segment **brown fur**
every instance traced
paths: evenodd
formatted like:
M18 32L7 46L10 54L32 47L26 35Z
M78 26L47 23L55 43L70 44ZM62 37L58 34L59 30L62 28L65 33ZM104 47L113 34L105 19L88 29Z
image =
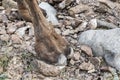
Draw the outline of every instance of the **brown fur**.
M21 16L25 21L31 22L31 18L28 10L26 4L24 0L16 0L16 1L18 5L18 9Z
M37 3L37 0L25 0L26 4L28 5L28 9L31 15L31 17L34 27L34 32L36 40L35 45L35 50L37 54L38 59L40 59L46 61L48 63L57 63L58 61L58 57L59 59L60 54L65 54L65 55L69 54L69 46L67 42L59 35L56 33L53 27L45 18L42 12ZM20 1L22 0L18 0Z

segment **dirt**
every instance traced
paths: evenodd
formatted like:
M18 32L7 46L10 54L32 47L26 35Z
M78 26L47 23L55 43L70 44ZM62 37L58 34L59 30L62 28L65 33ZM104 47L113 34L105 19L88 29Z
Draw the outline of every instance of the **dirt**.
M35 39L34 38L34 32L33 25L29 22L27 22L23 20L19 17L14 15L15 14L19 15L16 10L10 9L6 9L2 6L0 6L0 80L113 80L113 76L110 72L105 70L101 70L102 67L107 65L102 58L98 57L94 57L90 55L92 55L92 51L87 47L84 48L86 49L81 49L78 42L78 38L81 32L86 31L84 30L92 29L87 25L91 19L98 19L104 21L109 22L119 27L120 27L120 21L119 17L120 15L119 11L120 7L118 5L114 11L112 11L114 10L108 7L112 5L106 6L107 2L103 3L99 2L101 0L73 0L72 2L63 9L59 9L58 4L60 3L56 1L51 1L51 5L54 6L57 11L57 17L60 23L59 25L54 27L58 33L59 34L69 42L72 51L70 56L68 59L68 64L64 70L56 77L46 77L35 71L31 63L33 61L35 53L34 48ZM83 9L81 10L76 11L73 7L80 4L82 4ZM71 16L71 13L68 11L71 10L71 7L74 12ZM113 4L114 5L115 4L120 5L119 1L118 1ZM84 24L82 23L86 23L86 25ZM112 0L110 1L113 3ZM87 8L83 8L86 7L87 5ZM105 1L107 0L102 0Z

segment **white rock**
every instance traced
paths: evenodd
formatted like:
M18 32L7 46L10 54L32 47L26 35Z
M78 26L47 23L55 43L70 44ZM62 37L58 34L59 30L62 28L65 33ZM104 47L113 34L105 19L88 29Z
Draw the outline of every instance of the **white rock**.
M86 30L84 29L86 28L88 23L86 21L82 23L78 26L79 27L75 29L75 32Z
M65 5L65 0L59 4L59 8L61 8L61 9L65 8L66 4Z
M59 23L56 17L57 12L54 7L49 4L46 2L41 2L39 5L39 7L43 9L43 11L44 9L47 15L47 20L53 24L54 25L58 25Z
M30 26L26 26L26 27L19 28L16 32L17 35L21 38L23 38L24 34L25 36L25 32L29 27L30 29Z
M88 27L91 29L96 29L97 27L97 19L91 19L88 24Z
M62 9L69 5L70 5L70 3L74 0L63 0L60 4L59 2L59 6L58 4L59 8L61 8Z
M74 30L72 30L68 29L64 31L63 30L62 35L66 36L72 34L74 34Z

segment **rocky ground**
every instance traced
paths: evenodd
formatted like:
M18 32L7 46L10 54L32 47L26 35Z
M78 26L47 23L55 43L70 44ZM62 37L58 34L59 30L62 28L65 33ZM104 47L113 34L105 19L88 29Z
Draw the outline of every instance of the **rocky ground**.
M0 80L113 80L114 76L109 70L105 67L106 65L104 61L101 57L93 57L92 51L90 47L84 45L80 47L78 40L79 35L84 31L91 29L108 29L113 28L120 27L120 2L116 0L110 0L112 1L106 0L66 0L69 2L62 1L64 2L58 2L55 0L49 0L49 2L57 11L57 18L59 23L58 25L54 27L56 32L61 35L68 41L71 47L71 53L68 59L68 64L65 69L61 72L59 76L55 77L45 77L36 71L34 71L34 69L31 64L31 62L34 58L35 53L34 50L34 31L33 26L30 22L26 22L23 20L21 18L17 12L17 9L12 9L1 5L0 8ZM66 5L62 4L62 3L66 3L64 4Z

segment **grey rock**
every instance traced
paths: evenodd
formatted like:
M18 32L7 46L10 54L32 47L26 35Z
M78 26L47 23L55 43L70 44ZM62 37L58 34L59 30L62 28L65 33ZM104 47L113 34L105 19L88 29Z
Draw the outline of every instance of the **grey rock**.
M79 37L79 43L83 45L83 44L86 45L87 45L92 48L93 52L93 55L96 56L102 56L109 65L116 68L116 69L120 71L120 28L114 28L116 29L104 30L89 30L82 33Z

